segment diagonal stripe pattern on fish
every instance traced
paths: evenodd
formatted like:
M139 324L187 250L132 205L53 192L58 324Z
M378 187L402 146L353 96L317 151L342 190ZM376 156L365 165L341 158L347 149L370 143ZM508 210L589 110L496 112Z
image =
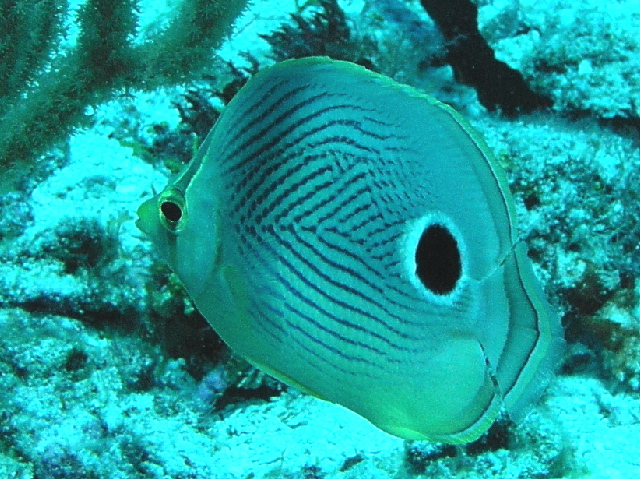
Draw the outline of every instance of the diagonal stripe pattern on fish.
M504 177L483 140L456 111L419 91L349 63L316 57L282 62L257 74L230 102L191 163L163 192L140 206L138 223L182 281L201 312L229 346L260 368L291 385L355 411L380 428L399 437L457 443L472 441L488 429L503 408L516 420L548 382L563 346L561 324L545 301L516 230L513 201Z

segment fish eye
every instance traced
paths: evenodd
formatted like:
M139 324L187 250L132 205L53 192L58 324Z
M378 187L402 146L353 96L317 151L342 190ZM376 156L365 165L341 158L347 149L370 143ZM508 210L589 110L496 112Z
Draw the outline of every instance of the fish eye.
M178 232L184 225L186 217L186 205L184 196L180 190L173 189L162 192L158 200L158 206L162 224L171 232Z
M436 295L446 295L453 291L462 273L461 255L458 243L451 231L446 226L436 223L428 225L422 233L417 243L415 252L416 274L424 286L432 293Z
M160 209L165 218L170 222L177 222L181 219L182 215L182 210L179 205L174 202L170 201L165 201L160 205Z

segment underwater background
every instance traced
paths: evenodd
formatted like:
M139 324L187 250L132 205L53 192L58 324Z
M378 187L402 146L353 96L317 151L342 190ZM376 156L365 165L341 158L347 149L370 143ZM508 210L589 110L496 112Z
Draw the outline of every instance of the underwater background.
M640 474L640 233L640 0L485 0L337 0L173 1L93 0L69 3L59 0L0 0L0 163L0 479L127 478L223 479L440 478L627 478ZM380 431L356 414L283 385L232 354L196 310L180 284L135 225L136 209L189 161L226 104L254 73L278 61L314 55L351 61L425 91L460 111L482 134L505 170L515 197L521 235L551 304L562 318L568 347L556 376L529 415L517 425L500 420L480 439L463 447L402 440Z

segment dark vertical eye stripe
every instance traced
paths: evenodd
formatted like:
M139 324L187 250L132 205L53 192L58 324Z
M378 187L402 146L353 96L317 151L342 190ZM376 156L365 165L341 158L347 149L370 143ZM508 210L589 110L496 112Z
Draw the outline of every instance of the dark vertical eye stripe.
M230 342L274 372L330 400L339 401L394 434L411 439L428 438L457 442L476 439L496 417L501 401L510 414L535 396L536 383L543 382L558 351L559 334L536 287L523 249L515 249L514 209L505 178L478 134L454 110L419 92L345 62L314 58L283 63L255 76L227 107L207 141L207 152L198 155L190 168L179 179L189 201L191 217L204 226L215 223L202 210L215 208L221 237L202 247L185 228L184 244L193 244L195 252L217 248L216 264L239 271L221 279L238 281L237 292L245 294L236 301L241 314L211 321L235 321L256 337L242 337L244 329L233 331L233 323L224 323ZM450 232L461 265L450 293L440 294L425 281L426 273L436 276L445 269L431 259L441 242L422 241L432 221ZM206 310L215 316L218 292L207 299L207 287L189 286ZM183 274L185 282L195 283L206 271ZM467 380L441 384L446 375L464 376ZM211 285L221 280L213 274L204 284ZM170 260L178 261L172 251L178 247L171 243ZM189 263L175 269L188 272Z

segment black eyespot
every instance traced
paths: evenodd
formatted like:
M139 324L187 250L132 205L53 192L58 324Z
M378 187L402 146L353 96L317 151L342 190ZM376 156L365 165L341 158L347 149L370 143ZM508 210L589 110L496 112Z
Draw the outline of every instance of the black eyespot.
M174 223L179 221L182 217L182 211L181 207L174 202L170 201L161 202L160 209L165 218L169 221Z
M416 269L417 276L428 290L437 295L449 294L455 287L462 273L461 257L457 241L451 233L445 226L438 224L431 224L424 231L417 245L415 253Z

